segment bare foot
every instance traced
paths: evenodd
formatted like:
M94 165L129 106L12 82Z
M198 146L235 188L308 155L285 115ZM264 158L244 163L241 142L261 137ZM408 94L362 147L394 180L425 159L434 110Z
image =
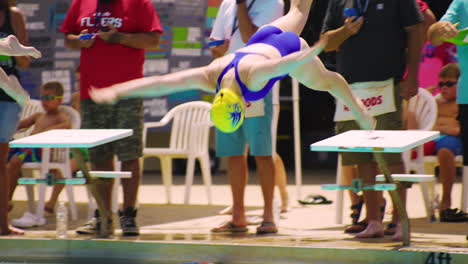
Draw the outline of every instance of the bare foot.
M393 241L402 241L403 239L403 235L401 223L397 223L396 227L396 231L392 238Z
M24 230L20 229L17 228L10 225L9 226L7 230L2 230L0 233L0 235L24 235Z
M287 194L281 197L281 202L280 213L285 213L289 211L290 210L289 205L289 199L287 195Z
M355 236L357 238L374 238L383 237L384 235L384 231L383 224L379 221L374 220L370 220L368 224L366 229Z
M37 59L41 57L42 56L40 51L39 51L33 47L23 46L14 35L10 35L0 42L0 54L4 55L15 56L30 56Z

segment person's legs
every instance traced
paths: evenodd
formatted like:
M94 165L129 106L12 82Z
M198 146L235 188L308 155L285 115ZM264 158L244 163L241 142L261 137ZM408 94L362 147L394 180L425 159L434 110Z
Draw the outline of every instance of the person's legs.
M442 197L439 210L442 211L451 207L451 194L454 181L455 183L456 175L455 156L448 148L443 148L439 150L437 154L439 162L439 172L440 180L442 184Z
M264 200L264 207L263 222L274 222L273 211L273 201L275 181L275 168L272 156L255 156L257 167L257 171L259 178L263 196Z
M293 32L300 36L306 23L308 18L311 5L314 0L292 0L291 3L290 8L287 14L268 24L265 26L274 26L280 29L284 32Z
M247 164L246 156L242 155L228 157L228 177L231 189L232 195L233 204L232 219L232 223L236 226L246 226L247 222L245 212L245 206L244 201L245 189L247 182L248 177Z
M278 153L275 153L273 158L274 166L275 180L275 184L278 188L280 194L281 202L281 212L285 212L288 211L289 201L288 193L287 188L287 177L285 167L282 159L279 155Z
M131 208L135 208L136 206L137 197L141 179L141 171L139 161L139 159L131 159L133 160L122 161L122 171L127 171L131 172L132 176L131 178L126 178L122 179L122 185L124 197L123 204L123 209L125 210L130 207Z
M13 155L8 163L7 168L7 175L9 179L9 200L11 201L12 198L17 186L19 177L20 177L21 167L23 163L22 159L17 156L18 155Z
M10 200L9 196L10 188L9 178L7 174L7 167L6 163L9 149L8 143L0 143L0 186L3 188L0 192L0 235L21 234L25 233L22 230L11 227L8 222L9 200Z
M364 204L364 200L363 196L359 195L352 190L347 190L351 201L351 208L352 212L351 214L352 224L345 229L345 233L357 233L363 231L367 225L367 222L359 222L360 217L362 208ZM338 165L343 167L341 169L342 173L343 185L352 185L352 180L358 178L356 165Z
M139 230L136 223L136 219L137 212L136 205L138 192L141 179L141 172L139 159L143 154L142 133L144 124L143 117L143 103L142 99L126 99L118 102L114 108L114 117L118 128L133 128L133 135L121 140L116 143L116 152L119 158L122 162L122 170L131 172L132 177L128 179L122 179L122 184L124 197L123 210L119 212L121 229L124 236L132 236L139 235Z
M384 233L388 235L394 234L393 239L398 241L402 239L402 235L401 224L400 216L396 207L394 203L393 206L392 218L390 223ZM408 186L404 183L397 183L397 191L400 197L403 207L406 208L406 202L407 192ZM389 165L389 169L392 174L404 174L405 172L404 163L397 163Z
M382 197L382 192L380 191L368 190L363 191L366 209L366 219L368 220L368 224L365 230L357 234L355 238L366 238L381 237L384 235L381 217L381 213L379 208L381 203ZM377 175L377 165L373 162L367 163L358 164L358 169L361 179L363 179L363 184L370 185L375 184L375 175Z
M64 187L64 185L62 184L55 184L53 187L51 196L50 196L49 200L45 205L45 211L49 212L50 213L54 213L54 209L58 198ZM78 171L79 170L78 165L75 159L71 158L70 157L70 162L71 172L74 173ZM88 155L86 149L85 160L87 163L89 160Z
M115 128L115 120L113 112L113 108L116 105L99 105L91 101L91 99L83 99L81 102L82 128L85 129L94 129ZM97 147L91 148L89 150L91 169L95 171L113 171L114 169L113 163L114 153L114 143L109 143ZM99 181L96 187L98 193L104 204L104 210L111 211L111 201L113 181ZM99 214L98 210L96 210L94 218L76 230L77 234L99 234L102 218ZM108 220L108 232L112 234L114 230L111 216Z
M48 202L45 204L44 209L45 211L50 213L54 213L54 211L55 205L61 192L65 186L65 185L61 183L57 183L53 185L52 192ZM53 170L52 173L54 173L56 179L64 178L63 177L62 172L59 170Z
M9 226L8 218L10 195L10 181L11 179L7 173L7 159L9 151L9 147L8 143L12 138L17 126L19 119L19 115L21 110L18 104L10 102L0 102L0 120L2 120L2 126L0 130L0 188L2 188L0 191L0 235L19 234L23 234L23 231Z

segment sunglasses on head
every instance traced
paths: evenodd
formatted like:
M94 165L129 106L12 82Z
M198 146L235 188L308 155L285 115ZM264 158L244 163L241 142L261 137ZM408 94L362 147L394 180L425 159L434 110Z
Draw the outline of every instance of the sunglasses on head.
M50 100L61 99L64 97L62 96L47 95L43 95L39 97L41 98L39 99L44 100Z
M451 87L456 84L458 83L455 81L448 81L446 82L439 82L438 85L439 87L448 86L446 87Z

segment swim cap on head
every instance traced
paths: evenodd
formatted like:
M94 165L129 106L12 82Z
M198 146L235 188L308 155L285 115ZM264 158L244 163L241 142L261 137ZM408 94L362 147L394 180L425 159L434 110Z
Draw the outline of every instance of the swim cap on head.
M244 104L242 98L232 90L225 88L219 90L215 97L212 107L211 112L211 119L218 130L227 133L231 133L235 131L240 127L243 122L244 118Z

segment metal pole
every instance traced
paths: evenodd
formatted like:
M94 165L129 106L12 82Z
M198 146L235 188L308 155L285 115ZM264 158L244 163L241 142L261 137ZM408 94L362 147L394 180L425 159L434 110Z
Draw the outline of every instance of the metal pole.
M299 85L298 80L292 79L292 90L293 110L294 132L294 143L295 165L295 178L297 194L297 200L302 199L301 191L302 179L301 155L300 140L300 125L299 102Z

